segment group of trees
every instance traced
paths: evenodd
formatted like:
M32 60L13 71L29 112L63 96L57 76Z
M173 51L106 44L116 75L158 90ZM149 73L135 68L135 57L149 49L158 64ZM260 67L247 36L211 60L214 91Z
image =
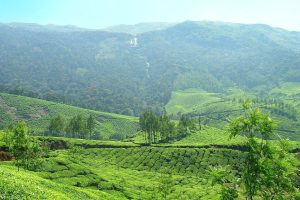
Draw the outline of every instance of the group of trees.
M58 136L62 136L76 138L80 138L89 139L93 138L93 136L96 126L96 120L93 115L91 115L87 118L86 119L81 115L77 115L73 117L68 121L63 117L63 116L59 115L54 118L50 120L50 123L48 129L51 134L51 135Z
M39 141L35 138L30 136L30 133L27 124L23 121L11 126L5 130L5 135L4 139L6 144L9 148L9 152L13 155L16 161L16 165L19 167L22 167L26 169L34 170L41 166L42 161L41 158L46 155L46 154L48 150L47 146Z
M196 130L196 124L194 120L186 115L181 116L178 125L169 118L165 111L162 115L158 115L151 111L146 111L140 116L139 121L140 126L141 130L145 133L144 137L145 141L145 143L150 144L155 143L172 141L173 140L182 138L188 135L192 132Z

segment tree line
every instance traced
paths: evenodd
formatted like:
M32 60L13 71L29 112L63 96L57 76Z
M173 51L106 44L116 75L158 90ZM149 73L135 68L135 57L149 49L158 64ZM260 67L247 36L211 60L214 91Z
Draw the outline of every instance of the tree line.
M146 144L158 143L163 142L169 142L174 140L178 140L188 135L192 132L196 131L197 127L194 119L193 119L187 115L181 115L178 123L177 124L173 121L172 121L165 111L162 115L155 114L153 111L150 110L143 113L139 118L139 122L140 128L144 133L144 139Z

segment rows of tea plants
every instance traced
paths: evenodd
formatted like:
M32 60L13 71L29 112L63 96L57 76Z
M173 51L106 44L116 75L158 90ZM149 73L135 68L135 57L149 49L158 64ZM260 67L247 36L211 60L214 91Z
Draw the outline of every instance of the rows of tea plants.
M212 186L208 177L204 178L192 175L174 173L169 177L170 171L166 170L157 171L153 170L138 170L133 167L127 168L113 164L112 159L104 163L102 159L106 159L94 149L83 149L74 154L65 150L56 151L51 153L42 167L42 168L33 174L56 184L63 185L85 193L96 195L92 196L90 195L85 198L94 199L103 199L103 195L107 195L105 199L162 199L162 195L161 186L164 181L168 180L168 199L218 199L220 188L217 186ZM133 148L128 151L123 152L124 149L120 149L114 148L111 154L117 153L129 156L136 152L141 148ZM96 196L101 192L102 196ZM156 153L152 149L151 152Z
M141 147L136 147L134 148L116 148L90 149L82 151L83 161L84 163L84 157L94 157L101 166L115 165L119 167L140 170L140 171L145 170L157 172L163 172L167 170L173 174L179 174L187 176L196 176L205 178L207 172L212 167L229 165L235 174L241 167L240 163L244 156L240 151L227 149L203 148L175 148Z
M178 141L176 141L169 145L176 146L193 146L214 145L237 145L242 144L245 140L246 139L242 136L238 136L234 138L230 138L230 133L221 129L220 129L213 127L206 126L202 126L202 130L199 130Z
M59 115L61 115L67 120L75 116L80 114L83 118L87 118L90 114L94 116L97 120L96 127L96 131L103 135L103 139L109 139L114 136L115 137L111 139L121 139L132 136L136 133L138 122L137 118L133 117L90 110L63 104L55 103L39 99L37 99L15 95L0 93L0 130L6 127L12 122L24 119L34 133L40 133L45 131L49 125L50 120Z

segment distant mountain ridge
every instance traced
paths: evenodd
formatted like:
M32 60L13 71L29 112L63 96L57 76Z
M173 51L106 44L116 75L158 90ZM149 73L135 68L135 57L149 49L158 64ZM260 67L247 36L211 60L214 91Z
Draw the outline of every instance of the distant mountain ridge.
M134 35L141 34L146 32L163 30L173 26L177 24L178 23L162 22L151 22L147 23L140 23L132 25L125 25L125 24L114 26L108 27L101 30L113 32L128 33Z
M142 111L150 107L159 110L169 101L172 91L193 88L197 88L210 92L224 92L229 88L236 87L253 91L260 95L267 95L269 90L275 87L282 82L300 82L300 32L293 32L258 24L251 25L215 22L201 22L187 21L179 24L159 24L148 27L144 24L127 27L111 30L115 32L84 29L71 27L28 25L24 24L0 24L0 91L29 96L100 110L131 115L137 115ZM136 27L147 27L137 35L127 33L134 31Z

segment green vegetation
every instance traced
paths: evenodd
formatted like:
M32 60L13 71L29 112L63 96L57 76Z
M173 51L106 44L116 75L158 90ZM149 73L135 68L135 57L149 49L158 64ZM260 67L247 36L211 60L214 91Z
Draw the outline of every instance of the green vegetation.
M299 34L262 25L251 25L189 21L177 24L158 24L114 27L107 31L94 31L77 28L64 28L14 24L0 24L0 75L0 101L0 130L0 156L0 199L183 199L225 200L242 199L296 199L300 183L295 156L299 157L300 141L300 117ZM252 100L253 107L248 103L240 104L246 100ZM288 138L295 141L287 142L279 138ZM103 112L99 110L124 114L122 115Z
M176 199L180 198L191 199L218 199L220 190L218 186L211 187L208 171L211 164L218 165L224 165L231 162L233 168L240 167L236 160L237 156L243 156L237 151L230 150L198 149L172 149L144 147L136 147L134 148L113 148L91 149L82 149L76 152L63 150L50 153L50 157L45 160L43 168L35 172L20 170L19 175L12 167L5 165L0 165L0 169L6 172L0 173L1 179L4 178L11 189L26 182L25 178L18 179L21 175L26 177L31 176L30 183L26 188L31 195L31 198L41 198L35 193L36 187L29 187L35 183L43 193L46 199L52 199L52 188L65 198L69 197L68 193L74 193L75 199L80 199L84 194L86 198L95 199L126 199L130 198L139 199L159 199L163 196L167 195L167 199ZM6 173L15 173L15 175L7 180L8 176ZM168 182L169 188L162 188L162 184ZM12 184L15 176L19 184ZM172 176L169 176L168 169L172 169ZM61 191L62 185L66 187L66 191ZM36 184L39 180L42 184ZM222 156L226 154L226 158Z
M229 129L233 137L239 134L246 135L247 139L246 144L248 150L244 161L245 165L242 171L242 182L245 188L246 199L253 200L257 196L263 199L292 199L296 188L293 186L293 179L296 174L296 166L292 156L288 153L286 145L283 141L280 145L272 146L268 140L275 129L275 124L268 114L262 113L259 108L253 108L250 101L246 101L243 105L244 111L243 115L231 121L229 125ZM262 139L257 139L256 137L260 137Z
M90 127L94 129L94 132L98 133L100 139L108 140L109 139L113 139L118 140L127 138L133 136L136 132L138 128L138 119L134 117L120 115L89 110L85 109L47 101L43 100L20 96L0 93L0 128L5 128L16 121L23 120L27 123L33 134L56 135L55 133L51 133L53 127L49 127L51 121L55 119L59 121L65 120L65 124L73 117L80 115L85 119L88 119L91 115L95 122L95 127ZM63 127L54 127L60 129ZM46 132L49 128L50 132ZM58 116L61 119L57 119ZM59 132L61 130L55 130Z
M249 99L253 101L256 106L260 107L265 111L271 113L278 125L276 133L285 138L288 138L292 140L299 140L300 138L297 133L300 129L298 121L300 118L300 107L297 102L299 97L297 97L298 93L291 93L296 91L296 87L293 83L294 87L284 89L287 93L294 94L290 96L284 94L278 95L275 90L271 90L269 95L265 97L259 97L254 94L254 92L237 89L231 89L224 93L209 93L205 91L197 89L191 89L173 92L172 97L166 106L167 112L173 115L174 118L178 118L178 114L186 114L196 118L201 125L207 125L222 129L226 126L229 117L241 114L242 108L240 105L243 101Z
M194 120L189 117L185 115L181 116L177 125L175 127L175 123L170 120L166 113L160 116L156 115L153 111L146 111L140 116L139 121L140 126L141 130L145 133L144 140L146 144L150 145L153 143L165 142L169 142L174 140L177 139L177 140L185 137L191 133L192 132L196 131L196 126Z
M227 135L222 131L218 134L218 129L205 126L202 130L185 138L188 145L188 138L195 134L199 137L206 135L207 131L214 130L214 134L208 134L207 139L197 144L209 145L222 136L224 140L223 147L191 147L186 148L182 145L171 147L167 144L145 147L129 142L88 140L69 138L38 137L38 139L51 146L62 147L68 149L52 151L43 160L41 167L31 169L32 171L21 169L18 173L16 167L12 166L13 162L0 162L0 178L5 181L0 183L0 193L9 198L15 197L42 199L80 199L84 198L93 199L197 199L219 199L230 195L243 197L243 193L241 188L232 189L232 185L228 185L227 181L241 177L247 153L238 149L232 150ZM226 168L226 184L222 186L222 174L218 173ZM244 137L238 138L231 143L233 144L245 141ZM67 146L62 146L62 141L66 142ZM213 180L212 171L216 177ZM220 182L216 181L219 175ZM26 180L30 177L30 181Z
M169 145L180 146L195 146L216 145L237 145L242 144L242 142L246 139L242 136L238 136L235 138L231 139L229 138L230 134L229 132L217 128L206 126L201 130L199 130L195 132L180 140L176 141Z
M43 154L46 152L42 145L36 140L34 138L30 137L28 128L26 123L25 122L21 122L10 128L5 131L5 142L8 147L9 147L9 151L14 157L16 161L16 166L18 166L18 171L20 166L26 169L37 169L41 163L41 157L46 155Z
M183 90L194 88L216 93L224 93L230 88L234 87L245 90L253 90L257 96L267 95L269 91L286 82L299 83L299 46L300 34L264 25L251 25L213 22L199 22L187 21L182 23L172 24L161 23L141 24L133 26L120 26L109 29L118 32L100 31L67 27L30 25L24 24L0 24L0 42L2 46L0 53L2 59L0 67L1 74L0 85L0 91L4 92L50 100L97 110L137 116L150 107L155 110L160 110L169 101L173 91ZM136 40L137 45L132 45L131 41Z

